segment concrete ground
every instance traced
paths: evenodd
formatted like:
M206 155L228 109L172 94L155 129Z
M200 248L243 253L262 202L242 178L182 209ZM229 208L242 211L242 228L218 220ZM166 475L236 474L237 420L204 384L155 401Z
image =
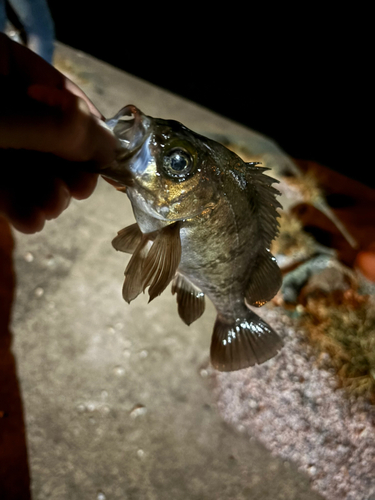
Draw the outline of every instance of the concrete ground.
M239 431L224 424L216 409L207 374L209 346L215 314L210 303L203 318L187 328L178 317L175 299L168 291L148 305L146 296L140 297L129 306L122 300L121 291L124 271L128 257L112 249L111 240L118 230L135 221L127 197L100 180L97 190L88 201L74 202L58 220L49 222L41 233L32 236L15 233L14 267L16 275L15 296L12 308L11 332L21 399L16 399L13 413L0 405L0 428L3 436L11 436L25 448L18 453L0 453L0 477L3 481L2 499L65 500L158 500L163 499L186 500L316 500L321 497L310 489L309 480L292 465L270 454L265 448ZM254 155L267 154L269 164L280 165L289 161L273 143L237 124L67 47L58 46L57 62L87 93L106 116L110 116L125 104L133 103L148 115L177 119L198 132L227 135L245 143ZM12 359L8 354L10 370L3 380L13 380L15 391L17 385L11 375ZM26 435L22 435L22 410ZM17 497L9 492L18 488ZM30 493L28 489L28 473L30 477Z

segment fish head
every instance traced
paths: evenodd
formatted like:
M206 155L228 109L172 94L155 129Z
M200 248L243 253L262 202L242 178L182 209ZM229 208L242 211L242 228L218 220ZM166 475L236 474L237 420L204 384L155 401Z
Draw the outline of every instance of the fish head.
M215 204L218 195L212 177L217 168L218 160L209 140L193 132L177 121L158 119L146 116L134 106L126 106L113 118L106 122L121 143L121 151L116 164L108 167L102 174L121 184L128 186L127 192L134 208L155 218L170 221L184 220L194 217Z

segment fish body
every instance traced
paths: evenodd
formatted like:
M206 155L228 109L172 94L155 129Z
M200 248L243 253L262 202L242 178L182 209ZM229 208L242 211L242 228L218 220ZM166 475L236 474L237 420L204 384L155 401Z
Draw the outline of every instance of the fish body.
M153 118L143 115L135 106L127 106L106 123L123 145L118 160L100 173L116 182L128 194L137 223L120 231L113 241L114 248L133 254L126 269L123 291L124 299L129 302L148 287L150 301L160 294L172 281L172 293L176 294L179 315L185 323L190 324L203 314L205 295L210 298L218 313L214 328L211 347L211 360L214 367L223 371L237 370L265 361L275 355L282 346L281 340L273 329L247 306L261 306L275 295L281 284L281 273L269 248L278 231L277 210L280 206L276 199L278 191L271 186L276 181L264 174L264 169L253 163L245 163L237 155L218 143L191 131L178 122Z

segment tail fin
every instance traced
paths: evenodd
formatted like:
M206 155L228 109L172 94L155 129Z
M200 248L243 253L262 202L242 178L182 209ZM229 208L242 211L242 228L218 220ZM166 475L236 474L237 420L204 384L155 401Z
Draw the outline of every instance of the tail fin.
M214 368L220 371L233 371L242 369L256 364L260 364L275 356L282 347L283 343L277 334L269 325L253 312L248 310L245 317L237 320L229 320L219 314L215 322L211 345L211 362Z

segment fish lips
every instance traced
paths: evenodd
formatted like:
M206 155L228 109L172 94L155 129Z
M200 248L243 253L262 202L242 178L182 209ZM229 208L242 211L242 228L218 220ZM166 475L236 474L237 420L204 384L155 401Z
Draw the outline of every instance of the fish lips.
M128 105L121 109L116 115L105 122L106 126L110 129L119 141L120 145L115 161L101 169L100 174L113 181L118 185L130 187L134 184L134 178L131 166L142 153L142 148L150 133L151 123L151 119L145 115L134 105Z

